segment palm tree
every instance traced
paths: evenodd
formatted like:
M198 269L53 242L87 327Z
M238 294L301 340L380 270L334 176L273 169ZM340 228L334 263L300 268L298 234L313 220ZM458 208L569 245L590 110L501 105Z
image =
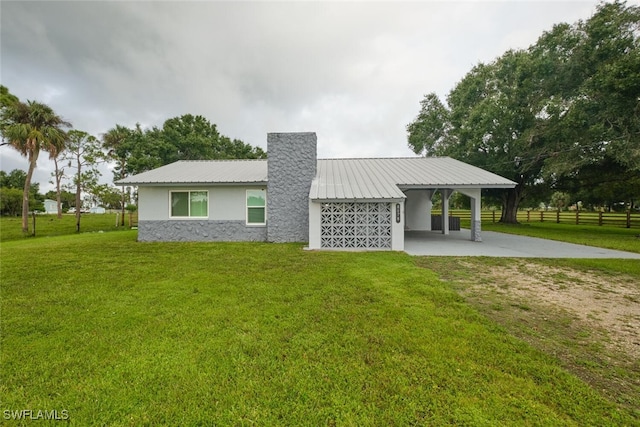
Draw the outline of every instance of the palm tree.
M22 218L22 233L28 233L29 193L33 172L36 168L38 156L41 150L48 151L51 156L55 156L64 149L66 134L62 127L71 127L71 124L65 121L59 116L47 105L34 101L21 102L17 101L7 106L3 106L0 119L2 136L7 140L7 144L13 147L28 159L29 165L23 193Z
M116 168L114 172L115 178L116 180L125 178L127 175L127 159L129 155L129 151L126 143L127 143L131 136L132 131L126 127L121 125L117 125L102 135L103 146L107 149L108 155L116 161ZM125 196L125 188L123 185L122 190L122 205L121 226L125 226L125 207L126 203Z

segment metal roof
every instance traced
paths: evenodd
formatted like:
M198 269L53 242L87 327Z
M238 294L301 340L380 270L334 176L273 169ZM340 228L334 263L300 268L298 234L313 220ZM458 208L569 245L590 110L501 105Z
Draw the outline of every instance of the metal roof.
M482 169L448 157L414 157L416 158L318 159L316 175L312 183L309 196L313 200L396 200L406 198L402 190L414 188L513 188L517 183ZM117 185L168 185L188 184L193 185L222 184L267 183L267 160L260 160L228 160L180 161L146 172L117 181Z
M414 188L513 188L517 183L482 169L448 157L418 157L414 158L332 159L318 159L317 173L311 187L310 196L312 200L385 199L390 200L406 198L402 190Z
M267 183L267 160L261 159L259 160L213 160L191 161L179 161L145 172L119 180L115 183L119 185L188 184L220 184Z

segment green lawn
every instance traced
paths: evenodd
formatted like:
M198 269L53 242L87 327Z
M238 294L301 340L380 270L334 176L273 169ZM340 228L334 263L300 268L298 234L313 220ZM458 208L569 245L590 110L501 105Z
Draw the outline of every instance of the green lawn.
M44 214L40 214L36 216L35 238L48 237L72 234L76 234L76 220L74 214L64 214L60 220L56 215ZM81 219L81 233L92 232L100 232L120 230L129 230L129 215L125 213L125 227L118 227L116 224L116 214L82 214ZM33 217L29 217L29 234L26 238L22 232L21 217L0 217L0 241L4 242L14 240L19 240L27 238L33 238ZM135 224L138 216L134 214L132 218Z
M67 410L71 425L479 425L633 425L639 422L636 414L605 399L551 358L512 336L467 304L451 287L403 253L311 252L295 244L235 243L137 243L135 231L96 233L3 242L0 248L1 272L0 306L2 315L0 399L2 410Z

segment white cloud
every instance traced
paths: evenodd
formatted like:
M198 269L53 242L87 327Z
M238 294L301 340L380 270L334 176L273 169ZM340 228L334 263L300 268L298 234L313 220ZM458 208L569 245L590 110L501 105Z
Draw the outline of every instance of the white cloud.
M266 148L266 132L317 131L320 157L411 155L406 145L405 125L416 116L423 94L433 91L443 97L475 64L492 60L510 48L526 48L555 23L587 19L595 10L596 1L546 2L533 1L511 2L166 2L3 2L1 18L1 82L22 99L35 99L47 103L76 127L98 136L116 124L154 126L173 116L189 113L204 115L226 135ZM0 149L3 171L27 163L5 146ZM38 180L47 182L51 165L44 159L39 162Z

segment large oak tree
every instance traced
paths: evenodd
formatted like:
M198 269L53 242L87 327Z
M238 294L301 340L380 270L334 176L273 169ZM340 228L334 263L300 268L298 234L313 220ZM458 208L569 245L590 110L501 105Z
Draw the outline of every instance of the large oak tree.
M515 222L518 205L528 193L539 192L537 187L554 185L568 176L578 178L581 174L590 175L593 169L613 164L620 165L625 173L637 173L640 169L640 7L616 2L601 4L592 18L572 24L558 24L544 34L527 50L509 51L490 63L476 65L449 93L445 104L433 93L426 95L417 118L407 126L409 146L417 153L429 155L448 155L492 171L515 181L519 185L502 193L502 222Z

